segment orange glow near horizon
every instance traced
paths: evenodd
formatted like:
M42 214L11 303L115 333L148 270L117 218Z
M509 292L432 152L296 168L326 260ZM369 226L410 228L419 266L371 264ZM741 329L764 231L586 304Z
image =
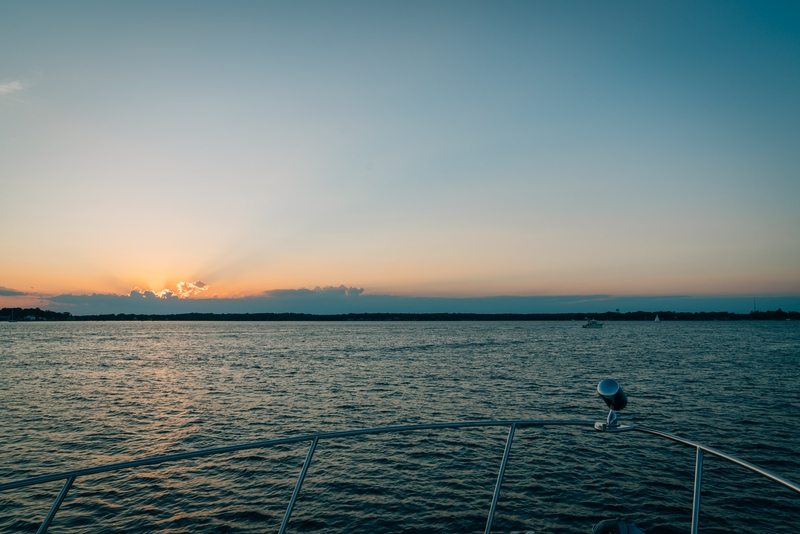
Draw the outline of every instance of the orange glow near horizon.
M225 240L204 239L202 247L177 243L147 248L124 246L125 242L157 242L156 234L143 239L126 230L102 249L81 247L63 248L50 236L37 247L13 234L6 244L12 260L0 263L0 287L45 296L68 294L129 294L135 287L156 293L166 290L179 294L178 284L202 282L209 287L192 295L197 298L221 298L254 296L270 290L344 286L364 288L366 294L444 297L599 295L761 295L800 294L800 275L793 249L784 249L764 263L756 253L741 254L742 238L733 234L728 242L718 239L713 246L672 237L650 240L638 237L638 229L623 241L619 236L594 235L569 229L537 230L530 235L522 229L490 230L471 228L422 231L414 227L387 233L366 230L356 248L349 246L347 235L304 248L293 242L270 248L254 248L246 254L230 248ZM750 245L766 256L776 237L771 240L750 240Z
M560 273L550 272L539 276L513 272L500 275L448 268L445 272L413 272L406 269L382 269L380 277L363 272L358 276L347 276L334 270L326 273L315 273L299 268L294 276L276 274L267 281L254 273L247 273L234 280L217 279L199 276L192 280L155 275L125 279L121 277L83 277L70 279L64 276L47 279L42 273L11 276L5 272L3 287L28 294L2 297L1 305L11 305L15 302L31 302L40 298L68 294L104 294L127 295L135 289L186 298L236 298L257 296L269 290L343 286L364 288L364 293L414 297L556 296L583 295L648 296L663 295L706 296L735 295L775 295L800 294L800 278L794 272L763 272L757 283L753 281L754 276L735 272L694 275L669 274L666 269L638 275L616 276L608 268L582 274L565 269ZM194 287L201 282L206 287Z

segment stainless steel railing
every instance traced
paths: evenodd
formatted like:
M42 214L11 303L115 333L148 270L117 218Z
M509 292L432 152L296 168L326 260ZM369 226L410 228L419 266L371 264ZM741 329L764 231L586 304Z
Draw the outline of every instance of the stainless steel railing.
M518 427L553 426L593 426L599 430L602 425L593 421L577 420L508 420L503 421L473 421L394 426L311 434L159 456L27 478L0 484L1 491L59 480L66 480L37 533L46 532L73 484L78 477L149 465L153 465L187 459L307 441L311 443L279 530L279 534L286 532L293 508L319 441L325 439L409 431L479 427L510 427L486 523L485 534L490 533L509 454L515 431ZM768 471L743 460L678 436L642 427L630 426L618 426L606 429L615 432L636 431L668 439L696 449L692 522L691 533L697 534L698 530L704 452L712 454L766 477L800 494L800 486Z
M755 465L717 450L683 438L667 433L642 427L620 427L620 431L637 431L661 437L696 448L696 458L693 493L693 508L691 534L698 534L700 503L700 494L701 490L704 452L706 452L721 458L759 474L800 494L800 485L783 478Z

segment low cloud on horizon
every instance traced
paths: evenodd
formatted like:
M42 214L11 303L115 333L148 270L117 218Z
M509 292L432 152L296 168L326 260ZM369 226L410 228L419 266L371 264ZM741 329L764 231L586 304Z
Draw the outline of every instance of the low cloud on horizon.
M6 287L0 286L0 296L24 296L28 295L28 293L16 290L12 288L8 288Z
M134 299L140 298L149 299L184 299L194 297L200 295L209 289L208 285L201 281L193 282L178 282L176 292L166 289L156 292L152 290L143 290L135 286L127 296ZM108 296L118 296L116 295L105 295Z
M182 298L186 298L194 296L200 295L204 292L209 290L209 286L202 281L198 281L194 283L188 282L179 282L177 285L177 293L178 297Z
M316 287L313 289L302 288L298 289L282 289L266 290L260 294L270 298L302 298L325 297L353 297L361 295L365 290L362 288L348 287L341 285L339 286Z
M136 288L129 295L102 294L80 295L66 294L42 299L49 309L62 312L67 311L74 315L127 314L225 313L299 313L322 314L376 313L593 313L618 310L622 312L647 311L676 311L680 312L719 311L747 313L753 309L753 297L729 296L624 296L602 295L545 296L437 297L413 297L364 294L364 289L344 286L268 290L256 296L229 298L189 298L200 293L209 286L198 281L185 287L185 298L167 290L157 293ZM788 311L800 311L800 296L772 296L757 299L758 310L781 309Z

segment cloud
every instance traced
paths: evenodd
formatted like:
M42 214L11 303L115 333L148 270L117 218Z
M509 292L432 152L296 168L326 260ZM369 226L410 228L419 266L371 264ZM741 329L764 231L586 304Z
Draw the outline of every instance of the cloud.
M157 292L150 290L143 290L136 286L129 294L128 297L136 299L181 299L195 296L209 289L209 286L201 281L193 283L189 282L179 282L177 285L177 292L166 289Z
M262 295L272 298L302 298L325 297L356 297L364 292L363 288L348 287L341 285L339 286L329 286L322 288L318 286L313 289L299 288L301 289L280 289L264 291Z
M179 282L177 285L177 294L179 298L185 298L195 296L200 294L205 291L209 290L209 286L201 281L198 281L194 283L188 282Z
M130 298L137 299L167 299L173 297L174 293L166 289L156 293L156 292L149 290L142 290L136 286L128 295Z
M543 296L503 296L472 298L409 297L363 294L362 288L337 287L288 289L266 291L259 296L238 298L181 298L170 292L168 297L151 291L142 291L137 288L128 295L62 295L48 299L48 308L57 311L68 311L76 315L110 314L237 313L299 313L322 314L370 313L586 313L613 311L618 307L622 312L645 311L728 311L747 314L752 307L752 299L748 297L705 297L671 296L621 297L611 295ZM759 308L800 311L800 296L759 298Z
M0 95L10 94L24 89L24 85L19 81L13 81L5 84L0 84Z
M0 286L0 296L23 296L28 295L28 293L16 290L11 288L7 288L2 286Z

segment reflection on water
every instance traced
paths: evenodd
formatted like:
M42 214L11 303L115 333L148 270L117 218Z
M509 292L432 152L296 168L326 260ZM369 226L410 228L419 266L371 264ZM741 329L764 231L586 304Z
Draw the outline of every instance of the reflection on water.
M676 432L740 456L793 480L800 481L800 327L795 323L607 323L603 330L585 330L575 323L168 323L0 323L0 480L175 452L319 431L436 421L559 417L601 420L606 409L593 388L605 376L618 378L631 399L620 420ZM293 532L482 532L508 429L488 428L374 436L320 442L289 526ZM690 519L694 451L646 436L606 435L583 429L528 428L517 430L495 522L495 531L586 532L601 518L626 516L649 533L686 532ZM78 479L50 530L54 532L139 531L200 532L260 532L278 529L309 444L299 444ZM701 524L704 532L796 532L800 498L724 461L706 457ZM35 532L61 485L57 483L0 493L0 530Z

